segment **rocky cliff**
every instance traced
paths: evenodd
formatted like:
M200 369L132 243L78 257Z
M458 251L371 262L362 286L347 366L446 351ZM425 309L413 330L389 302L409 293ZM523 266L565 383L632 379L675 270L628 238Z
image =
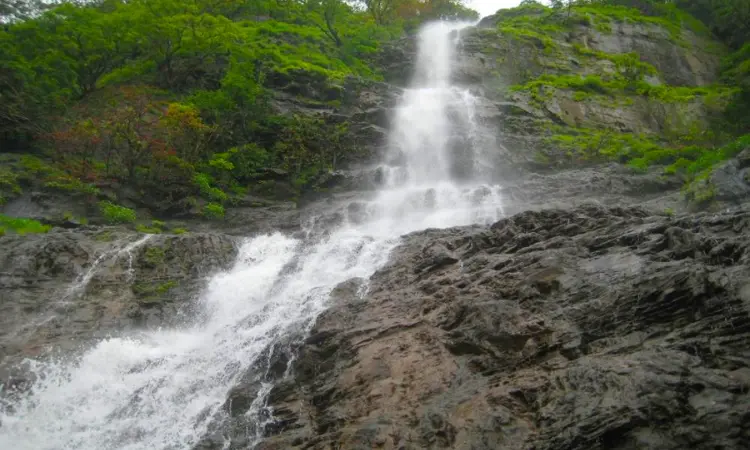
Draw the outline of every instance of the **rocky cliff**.
M229 268L236 255L236 241L226 235L194 233L183 235L139 235L114 228L90 228L80 230L57 230L39 235L0 237L0 383L7 388L14 386L22 387L27 381L24 372L13 366L24 358L45 356L56 351L78 351L94 340L114 334L131 333L181 323L196 313L193 301L203 288L209 277L220 270Z
M261 449L291 448L618 449L746 448L750 443L746 424L750 417L750 286L747 281L750 216L746 211L701 216L655 217L641 209L583 206L573 209L522 213L486 228L475 227L421 232L407 237L388 265L372 277L367 295L357 296L358 279L339 287L329 310L320 317L293 365L295 376L276 384L268 400L277 420Z
M643 145L670 146L676 139L707 128L710 116L721 110L722 98L729 90L712 86L718 79L720 57L726 51L702 29L668 22L645 16L625 16L619 11L577 9L570 17L556 17L545 10L530 8L500 12L483 20L479 26L464 33L457 77L460 82L474 87L481 97L480 115L505 149L497 156L502 165L538 170L599 162L608 159L624 162L641 154Z

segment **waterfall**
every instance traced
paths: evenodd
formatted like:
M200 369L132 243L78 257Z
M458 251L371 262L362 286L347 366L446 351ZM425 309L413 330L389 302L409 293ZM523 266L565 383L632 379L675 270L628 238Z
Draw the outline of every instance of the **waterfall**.
M493 222L503 215L499 187L484 185L477 164L479 151L474 145L479 127L474 120L474 98L469 92L451 83L451 68L460 29L467 25L438 23L426 25L419 34L419 51L412 85L405 92L398 107L383 168L386 174L384 185L372 198L359 201L365 207L323 235L310 232L306 238L294 238L278 233L246 239L232 269L211 279L200 300L201 317L189 326L104 339L74 358L28 362L37 379L29 391L12 400L0 400L0 448L19 450L86 449L191 449L226 413L223 407L230 389L263 358L269 348L289 335L304 333L326 306L331 290L340 283L357 276L366 279L384 264L404 233L430 228ZM262 389L251 413L259 417L268 389Z

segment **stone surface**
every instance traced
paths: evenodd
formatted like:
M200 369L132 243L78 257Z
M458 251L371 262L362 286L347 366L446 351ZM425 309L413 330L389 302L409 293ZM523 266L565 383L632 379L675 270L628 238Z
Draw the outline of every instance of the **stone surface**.
M371 277L368 294L361 299L352 286L342 286L328 311L320 317L293 364L294 376L279 381L268 398L276 419L260 449L300 448L607 449L748 448L750 439L750 291L750 213L744 211L714 215L654 216L642 209L584 206L573 209L525 212L486 227L431 230L410 235L394 253L390 264Z
M738 204L746 202L750 199L750 184L748 175L750 172L750 168L742 166L747 164L748 157L746 153L738 155L738 157L725 162L714 169L707 181L712 188L715 194L712 200L732 204Z
M133 329L146 329L178 323L188 317L181 314L190 308L211 274L230 267L237 255L233 238L216 234L189 233L184 235L153 235L130 251L125 249L146 236L113 228L89 228L73 231L56 228L48 234L0 237L0 384L2 384L2 368L10 365L19 358L41 356L53 347L64 350L76 348L91 339L104 337L112 333L125 333Z
M543 32L549 43L504 32L498 26L499 16L490 16L482 21L479 27L463 30L454 75L457 83L469 88L477 98L477 116L486 133L497 138L489 153L499 167L513 167L501 174L507 178L520 170L536 172L560 165L574 166L582 161L574 161L547 138L552 134L571 133L575 127L660 137L686 132L691 127L708 126L711 110L700 97L677 102L669 102L643 95L629 95L622 92L580 92L546 87L543 92L513 91L512 86L522 85L545 75L594 75L606 79L619 71L615 63L596 54L601 51L614 57L632 52L637 53L642 62L653 65L659 73L645 77L650 84L665 84L675 86L706 86L717 80L722 50L717 44L686 29L678 37L658 24L611 21L611 32L603 32L593 25L579 24L564 32Z

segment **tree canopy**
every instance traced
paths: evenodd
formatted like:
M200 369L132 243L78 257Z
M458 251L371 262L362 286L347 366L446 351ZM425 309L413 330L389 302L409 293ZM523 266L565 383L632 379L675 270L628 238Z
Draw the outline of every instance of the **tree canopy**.
M270 95L275 90L309 97L310 101L335 103L341 101L335 94L349 77L375 81L383 78L373 61L380 47L428 20L477 18L475 12L464 7L461 0L390 0L386 3L338 0L98 0L90 1L0 0L0 148L30 151L49 157L63 172L47 170L50 185L73 187L90 193L98 183L118 180L172 202L199 196L218 204L228 201L226 192L246 184L268 167L288 171L294 184L304 184L312 175L334 168L359 151L346 132L346 124L332 119L280 113L271 108Z

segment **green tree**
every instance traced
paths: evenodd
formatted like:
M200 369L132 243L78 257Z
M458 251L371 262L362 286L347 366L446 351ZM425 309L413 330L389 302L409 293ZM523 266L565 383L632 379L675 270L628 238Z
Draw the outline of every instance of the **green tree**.
M341 47L343 44L339 28L345 25L341 23L351 14L351 7L342 0L304 0L304 8L306 12L306 16L311 23L322 31L337 47Z
M120 12L105 14L92 7L77 7L71 4L64 4L47 14L48 20L44 31L51 34L58 41L58 45L75 74L78 94L84 96L92 92L96 87L98 81L102 76L123 65L134 52L134 33L132 33L133 22Z
M365 5L367 10L378 24L383 25L388 23L394 19L397 9L403 2L403 0L362 0Z
M132 9L129 13L133 18L133 23L143 51L143 57L154 61L158 75L159 84L169 88L182 89L194 75L217 63L217 59L226 54L228 45L236 38L234 24L226 17L213 15L205 12L206 6L196 2L184 2L177 0L136 0L132 5Z

